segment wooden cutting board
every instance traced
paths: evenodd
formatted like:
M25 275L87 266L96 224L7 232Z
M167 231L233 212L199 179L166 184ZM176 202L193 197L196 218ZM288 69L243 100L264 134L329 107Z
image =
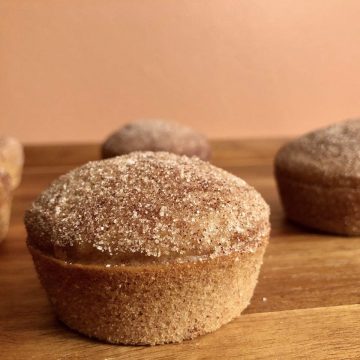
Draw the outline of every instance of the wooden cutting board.
M26 163L22 185L15 192L10 233L7 238L0 246L0 359L182 359L186 360L213 359L360 359L360 239L326 235L303 229L284 221L272 174L272 163L274 154L283 141L279 140L244 140L240 141L213 141L214 154L213 163L243 178L259 190L272 207L272 236L265 258L258 285L251 303L242 316L214 333L181 344L150 347L139 347L108 345L84 337L68 329L56 320L36 276L31 259L25 247L25 232L23 224L23 212L38 193L49 185L54 178L87 161L98 158L99 148L95 145L45 146L26 146Z

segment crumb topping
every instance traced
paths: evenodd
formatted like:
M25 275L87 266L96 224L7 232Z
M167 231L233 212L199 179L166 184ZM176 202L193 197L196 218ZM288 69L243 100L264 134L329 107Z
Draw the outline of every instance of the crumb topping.
M37 198L25 215L25 222L28 233L29 243L41 249L50 249L55 255L65 251L67 258L78 258L90 251L98 256L106 255L107 259L114 257L121 262L123 258L134 255L154 258L175 259L197 256L218 256L237 251L255 251L257 247L269 230L269 208L259 193L242 180L231 174L197 158L192 158L161 152L138 152L106 160L90 162L62 176Z

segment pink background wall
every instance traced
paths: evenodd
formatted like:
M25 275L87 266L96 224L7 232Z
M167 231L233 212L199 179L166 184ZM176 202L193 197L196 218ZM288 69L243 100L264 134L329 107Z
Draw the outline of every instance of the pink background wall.
M211 137L250 137L294 135L325 124L360 114L360 0L314 0L310 1L278 0L99 0L0 0L0 132L12 134L27 142L99 141L114 128L127 121L138 118L157 117L173 119L190 125L206 133Z

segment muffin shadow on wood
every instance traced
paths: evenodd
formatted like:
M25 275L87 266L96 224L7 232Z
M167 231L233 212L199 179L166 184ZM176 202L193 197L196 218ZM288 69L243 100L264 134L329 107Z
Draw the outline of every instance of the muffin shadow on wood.
M86 335L112 343L135 344L160 344L185 340L213 331L238 316L249 303L255 287L269 235L269 208L260 195L242 180L197 158L182 157L167 153L140 152L111 159L89 163L56 180L34 203L25 216L29 248L42 284L57 315L68 326Z

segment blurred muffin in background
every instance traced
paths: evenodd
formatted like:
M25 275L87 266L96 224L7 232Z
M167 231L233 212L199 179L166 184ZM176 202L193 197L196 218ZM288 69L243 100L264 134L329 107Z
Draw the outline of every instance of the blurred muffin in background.
M284 145L277 154L275 160L275 174L280 195L286 215L289 219L305 226L331 233L347 235L360 235L360 119L352 119L310 132Z
M9 175L4 171L0 169L0 243L6 236L8 231L9 225L11 206L11 179Z
M136 151L164 151L180 155L196 156L203 160L209 160L211 152L209 143L205 136L190 128L177 123L160 120L139 120L127 124L110 135L102 145L102 158L108 158Z
M0 170L2 170L9 174L10 178L11 188L14 189L19 185L21 180L22 172L24 161L24 156L23 147L21 143L16 139L12 137L6 136L0 136Z

